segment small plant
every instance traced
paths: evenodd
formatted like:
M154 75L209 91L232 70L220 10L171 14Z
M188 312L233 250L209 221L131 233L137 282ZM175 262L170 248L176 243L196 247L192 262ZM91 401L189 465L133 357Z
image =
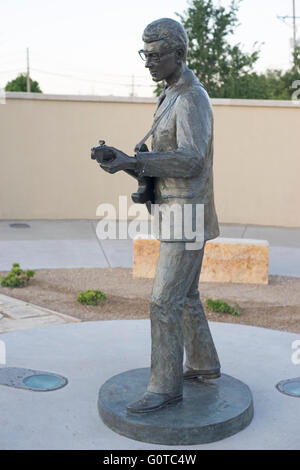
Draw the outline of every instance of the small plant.
M1 277L1 286L5 287L16 288L28 286L27 285L30 279L34 276L35 272L34 270L29 270L23 271L18 263L13 263L12 268L8 275Z
M235 316L239 316L240 315L239 308L238 304L235 303L233 308L225 302L221 300L218 299L214 300L210 298L206 298L206 306L207 306L209 310L211 310L215 312L227 313L231 314Z
M83 304L88 305L94 305L94 306L98 305L100 301L106 300L107 298L105 294L99 290L87 290L79 293L77 297L77 301Z

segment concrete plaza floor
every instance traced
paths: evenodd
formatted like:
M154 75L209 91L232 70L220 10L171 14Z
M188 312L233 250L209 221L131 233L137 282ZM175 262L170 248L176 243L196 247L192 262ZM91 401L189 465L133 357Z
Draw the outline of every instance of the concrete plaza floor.
M268 450L287 449L300 449L299 421L300 409L300 399L282 394L274 387L279 381L300 376L300 365L294 365L291 359L293 342L300 339L298 335L289 333L247 326L221 323L211 323L211 329L222 364L222 371L246 383L252 391L254 402L254 418L250 425L238 434L217 442L203 445L174 447L143 443L122 436L108 429L98 416L97 405L98 391L102 384L112 376L130 369L148 367L150 358L150 325L148 320L131 320L125 321L84 322L44 327L2 334L0 338L6 344L7 367L21 367L60 374L69 380L65 387L55 391L41 392L19 389L0 385L0 414L1 418L0 449L126 449L130 450L143 449L210 449L264 449Z
M23 269L73 268L80 267L133 267L133 241L129 238L118 240L99 240L96 234L97 220L37 220L11 221L0 221L0 270L9 270L14 262L19 262ZM242 225L228 225L220 225L221 232L220 236L227 238L262 239L269 241L270 249L269 274L300 277L300 229L295 228L266 227ZM149 224L144 223L141 228L141 233L146 233ZM23 228L19 224L25 224L29 227ZM15 222L18 226L12 227Z
M6 364L0 365L2 370L6 367L21 367L57 373L66 377L69 383L64 388L49 392L37 392L0 385L0 449L7 449L168 449L175 450L171 447L148 444L132 440L114 433L103 424L98 415L97 406L98 391L102 384L112 376L130 369L149 366L150 352L150 325L148 320L140 320L63 323L70 319L63 319L54 312L38 310L33 306L35 315L41 321L35 328L1 333L0 339L6 350ZM247 326L222 323L211 323L211 328L221 360L223 372L245 382L252 390L254 401L254 419L248 427L238 434L221 441L204 445L184 447L179 449L300 449L299 425L300 399L282 394L274 387L279 381L300 376L300 366L292 362L293 342L300 339L297 334ZM133 249L132 240L98 240L96 233L96 221L0 221L0 270L9 270L13 262L19 262L22 268L41 269L87 267L132 267ZM221 225L221 237L264 239L270 242L270 256L269 273L300 277L300 229L291 229L234 225ZM12 318L12 322L32 320L28 305L26 312L21 304L9 306L10 300L3 297L1 301ZM27 224L29 227L11 226L14 222Z

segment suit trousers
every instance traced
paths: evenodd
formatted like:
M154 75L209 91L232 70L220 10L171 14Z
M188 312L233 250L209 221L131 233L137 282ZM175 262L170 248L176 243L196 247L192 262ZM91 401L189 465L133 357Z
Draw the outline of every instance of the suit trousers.
M218 356L200 298L198 286L205 246L199 250L185 250L185 242L161 242L160 253L150 303L151 335L151 368L150 379L147 390L156 393L167 393L173 395L181 395L183 388L183 362L184 346L186 353L186 366L189 368L209 371L220 367Z

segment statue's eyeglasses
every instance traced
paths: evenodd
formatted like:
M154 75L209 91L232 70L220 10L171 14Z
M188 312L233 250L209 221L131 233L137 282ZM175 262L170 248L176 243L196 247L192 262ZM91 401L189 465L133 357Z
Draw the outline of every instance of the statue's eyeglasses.
M138 51L138 52L142 60L145 61L149 60L151 62L159 63L162 57L169 54L170 53L175 51L177 49L169 49L161 53L155 52L148 53L142 49Z

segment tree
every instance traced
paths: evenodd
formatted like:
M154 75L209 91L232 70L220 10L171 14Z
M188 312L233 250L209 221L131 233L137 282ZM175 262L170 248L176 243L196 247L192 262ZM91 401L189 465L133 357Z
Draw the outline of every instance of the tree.
M189 9L182 14L177 14L186 30L189 38L189 48L187 58L187 63L208 91L211 97L216 98L246 98L250 91L244 86L254 85L256 77L255 73L249 80L248 75L253 73L253 65L257 60L259 55L259 51L255 50L251 53L245 53L241 50L240 43L232 46L228 41L229 36L232 35L238 24L237 13L240 0L232 0L228 10L221 6L215 6L213 0L191 0Z
M15 79L7 83L5 87L5 91L18 92L26 92L27 90L27 79L26 74L19 74ZM42 92L37 81L33 81L30 77L30 91L34 93L42 93Z
M258 58L259 51L255 50L250 54L242 52L240 44L232 45L228 42L229 36L233 34L238 24L237 13L240 1L232 0L230 5L228 11L222 6L215 6L213 0L191 0L189 9L182 15L178 14L181 21L187 32L190 41L187 59L189 67L193 70L199 79L207 89L209 93L212 97L225 97L229 94L233 97L243 97L243 86L235 87L239 79L246 76L253 71L253 66Z
M293 52L293 65L289 70L269 69L264 73L257 73L252 69L259 56L259 50L255 50L256 44L254 44L252 53L246 53L241 50L240 44L231 45L228 40L238 25L237 12L241 0L232 0L228 10L221 6L215 6L214 0L190 0L188 10L182 14L177 14L186 30L189 38L189 48L187 58L187 63L205 87L212 98L274 99L289 100L296 96L300 96L299 86L300 72L300 46L296 46ZM155 90L155 94L160 94L164 85L160 83Z
M293 52L293 64L291 68L285 71L279 70L267 70L265 76L268 87L267 88L267 99L273 99L290 100L294 96L292 96L295 91L295 85L299 90L300 68L300 48L298 45ZM297 92L297 97L299 94Z

